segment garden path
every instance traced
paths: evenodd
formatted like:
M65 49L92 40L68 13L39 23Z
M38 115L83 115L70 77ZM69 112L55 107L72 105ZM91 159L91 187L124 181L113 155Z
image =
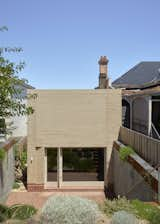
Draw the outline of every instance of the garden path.
M88 191L86 192L82 191L78 191L60 192L26 192L28 191L20 192L16 192L12 191L9 195L6 204L10 206L10 205L22 203L20 204L28 204L32 205L38 209L42 208L42 207L45 202L50 196L57 195L74 195L87 198L93 200L94 200L98 203L103 203L104 199L105 201L105 196L104 192L100 191L101 192L93 191Z

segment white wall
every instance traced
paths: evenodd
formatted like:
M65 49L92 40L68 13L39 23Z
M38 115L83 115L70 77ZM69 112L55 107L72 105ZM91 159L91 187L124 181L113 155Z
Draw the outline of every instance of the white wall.
M27 136L27 116L19 116L21 117L16 116L16 117L9 119L8 118L8 122L13 122L13 125L11 126L12 132L12 136L16 137ZM27 104L27 99L24 99L26 98L27 94L27 90L33 88L28 86L27 86L24 86L20 87L21 89L22 87L21 97L24 98L21 103ZM19 87L16 87L18 88L19 88Z
M12 132L12 136L16 137L19 136L17 137L23 136L27 136L27 116L21 116L19 117L17 116L13 118L13 128L14 128ZM27 104L26 103L26 100L25 99L23 103Z

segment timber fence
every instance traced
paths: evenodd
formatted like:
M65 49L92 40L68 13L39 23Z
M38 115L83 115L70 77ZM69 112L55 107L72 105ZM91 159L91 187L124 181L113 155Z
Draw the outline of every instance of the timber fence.
M154 167L156 167L160 162L160 141L156 139L150 137L135 131L121 126L119 136L119 142L120 140L123 144L131 146L139 156L140 156L147 162Z

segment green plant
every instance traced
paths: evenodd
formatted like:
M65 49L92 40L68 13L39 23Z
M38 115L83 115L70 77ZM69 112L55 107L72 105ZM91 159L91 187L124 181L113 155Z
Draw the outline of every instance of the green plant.
M120 210L126 211L130 213L135 213L135 211L129 200L128 200L124 197L118 197L118 199L109 200L107 199L105 200L104 207L103 209L105 213L109 216L113 215L115 212L122 211Z
M129 146L123 146L125 147L121 147L119 151L120 155L120 159L123 161L126 161L128 158L128 156L135 153L133 149Z
M9 208L7 206L0 204L0 222L2 222L8 219L9 215Z
M69 149L64 151L64 167L73 168L75 170L77 170L83 172L83 171L92 172L94 169L95 168L93 158L92 159L92 154L89 150L85 149L84 151L79 151L79 152L75 150Z
M115 213L113 214L115 215L113 215L111 223L114 224L138 224L138 220L137 219L134 215L129 213L125 211L119 211Z
M151 224L160 224L160 209L157 207L150 204L145 203L138 200L134 200L132 201L131 202L131 203L133 207L136 211L137 216L140 218L148 220Z
M10 218L15 219L22 220L27 219L33 216L37 211L38 210L33 207L34 206L28 205L16 204L14 205L9 208L9 212Z
M20 187L19 183L18 182L14 182L13 187L13 189L19 189Z
M21 152L21 156L20 157L22 170L24 170L26 168L27 160L27 152L28 151L24 150Z
M11 219L24 220L29 218L33 216L37 211L33 206L29 205L24 205L20 204L14 205L10 207L5 206L0 204L0 222L7 221L5 220Z
M21 150L18 150L15 146L15 160L19 162L19 167L22 171L22 172L26 169L27 159L27 151L25 150L19 151Z
M152 224L160 224L160 208L157 207L150 204L145 203L139 200L134 200L130 201L128 200L124 197L116 199L115 199L111 201L111 200L106 199L103 210L109 216L113 215L116 212L121 211L125 211L129 213L133 214L138 217L138 218L147 220Z
M94 202L90 200L74 196L54 196L49 198L45 204L42 209L41 219L41 223L44 224L93 224L97 224L97 223L101 218L101 214L98 205Z
M4 118L0 118L0 134L6 134L6 126L5 119Z
M18 182L18 181L23 179L24 181L26 172L27 156L27 151L25 150L20 151L17 147L17 146L14 147L15 155L15 174L16 182Z
M34 111L32 107L27 105L26 104L26 103L22 100L26 98L25 94L24 93L23 95L24 91L23 85L27 84L27 80L23 79L21 79L18 75L23 69L25 65L24 61L19 63L12 62L8 59L6 57L6 53L15 52L17 53L22 51L22 49L21 48L13 47L15 48L8 47L4 47L0 46L0 120L1 118L0 125L0 131L2 134L6 134L7 130L7 128L5 124L5 120L6 118L10 118L15 116L28 115L32 114ZM7 27L0 27L0 31L8 31ZM27 96L30 98L36 98L36 94L31 94L33 95Z
M5 149L1 148L0 149L0 161L2 161L5 157L5 153L6 155Z

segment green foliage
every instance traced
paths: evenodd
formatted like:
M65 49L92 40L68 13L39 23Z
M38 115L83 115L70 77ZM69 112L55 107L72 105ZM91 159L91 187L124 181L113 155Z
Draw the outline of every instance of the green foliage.
M85 150L85 157L80 156L75 150L67 149L69 150L64 150L63 154L64 158L64 163L63 161L64 167L65 167L76 170L81 171L86 171L88 172L93 171L94 167L95 169L93 158L92 160L90 153L89 155L89 151ZM57 154L56 150L52 149L54 150L48 150L47 153L47 159L48 157L47 163L48 169L51 170L55 168L57 164Z
M160 209L157 207L143 202L139 200L134 200L130 201L128 200L124 197L116 199L115 199L111 201L111 200L106 199L104 206L104 212L108 215L106 216L111 216L116 212L121 211L125 211L131 214L134 214L137 218L144 219L150 222L150 224L160 224Z
M15 148L15 160L18 161L19 161L20 167L20 168L23 172L24 169L26 169L27 157L27 151L25 150L21 150L23 151L18 150L16 146Z
M113 214L115 215L113 215L111 223L114 224L138 224L138 221L134 215L129 213L125 211L119 211L115 213Z
M24 148L24 150L19 150L17 147L17 146L14 147L15 155L15 175L16 181L22 180L23 179L24 181L26 173L27 156L27 152Z
M45 204L42 209L41 219L41 223L44 224L77 224L97 224L99 220L100 221L101 217L101 213L100 213L98 205L94 202L93 201L78 197L72 196L54 196L49 198Z
M37 208L36 210L33 206L29 205L25 205L18 204L14 205L9 208L10 218L15 219L22 220L27 219L31 217L35 214L36 214L37 210Z
M23 171L26 167L27 161L27 151L22 151L21 156L21 163L22 169Z
M121 147L119 152L120 154L120 158L122 161L126 161L128 158L128 156L135 153L133 149L129 146L124 146L126 147Z
M74 168L74 170L83 171L81 172L86 171L88 172L93 170L94 168L94 162L91 156L92 156L89 150L85 149L85 156L80 155L82 154L77 153L77 151L73 150L69 150L71 149L64 151L64 167Z
M13 189L19 189L20 187L19 183L18 182L14 182L13 187Z
M2 222L8 219L9 215L9 208L7 206L0 204L0 222Z
M26 152L25 150L21 152L19 158L20 158L21 168L23 172L26 168L27 158L27 150Z
M24 92L23 87L27 82L27 81L18 77L18 73L22 71L24 67L25 63L23 62L18 63L20 64L16 64L6 59L4 54L10 52L19 52L23 50L20 48L2 48L1 46L0 51L0 106L0 119L4 119L8 117L18 116L27 114L31 114L34 112L32 107L26 105L23 101L24 98L22 93ZM0 28L0 31L7 31L7 29L5 26Z
M80 171L83 172L84 171L88 172L93 170L94 168L94 161L91 159L82 159L84 160L79 160L79 163L75 164L75 168Z
M6 128L5 119L0 119L0 133L2 134L6 134Z
M36 214L37 211L33 206L29 205L23 205L19 204L11 206L12 207L8 207L4 205L1 205L0 203L0 222L5 221L9 219L12 219L23 220L27 219L31 217L35 214Z
M0 149L0 161L2 161L5 157L5 153L6 155L5 149L1 148Z
M143 219L149 220L148 221L152 224L160 224L160 209L157 207L150 204L144 203L138 200L135 200L131 201L131 203L133 207L136 211L137 216Z
M17 75L24 67L24 63L20 63L19 65L16 65L8 60L7 61L4 57L0 56L0 106L1 104L0 111L0 117L3 118L24 115L33 113L33 109L31 107L27 107L25 103L23 103L24 96L23 98L22 96L23 89L22 86L27 82L24 80L20 80L18 76Z
M122 211L122 210L130 213L135 213L135 211L132 206L129 200L128 200L124 197L120 197L117 199L110 200L106 199L104 205L104 212L109 216L113 215L115 212Z

